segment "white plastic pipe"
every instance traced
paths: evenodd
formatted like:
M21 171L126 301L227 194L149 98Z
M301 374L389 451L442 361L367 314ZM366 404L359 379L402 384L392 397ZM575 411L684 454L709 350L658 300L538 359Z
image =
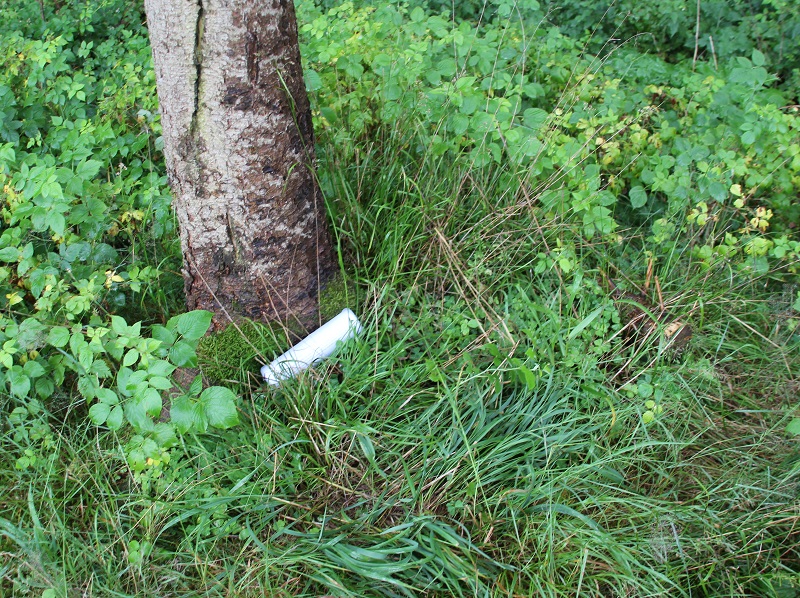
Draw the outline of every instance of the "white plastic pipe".
M261 368L261 373L267 383L276 386L283 380L293 377L304 370L330 356L335 350L338 343L342 343L354 337L361 332L362 326L356 315L349 309L344 309L341 313L299 342L283 354Z

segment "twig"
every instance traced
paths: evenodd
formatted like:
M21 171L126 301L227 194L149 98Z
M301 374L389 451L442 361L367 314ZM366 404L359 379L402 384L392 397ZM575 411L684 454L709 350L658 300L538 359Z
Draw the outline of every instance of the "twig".
M694 54L693 59L692 71L694 72L698 54L699 44L700 22L700 13L701 1L697 0L696 19L695 44Z
M709 43L714 63L714 66L715 70L718 70L718 65L713 38L710 34L709 37Z

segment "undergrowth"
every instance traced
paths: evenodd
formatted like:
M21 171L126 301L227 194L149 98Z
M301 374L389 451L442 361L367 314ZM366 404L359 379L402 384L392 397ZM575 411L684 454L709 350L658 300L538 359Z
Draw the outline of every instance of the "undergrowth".
M629 47L606 44L598 55L543 21L534 4L492 1L478 21L457 22L425 5L298 3L307 81L313 97L321 183L344 277L327 305L329 318L348 305L359 314L365 332L323 363L274 389L259 380L257 368L283 350L299 331L243 321L207 338L208 313L181 313L179 250L169 205L152 71L141 13L111 1L64 4L15 2L0 11L0 177L4 186L0 243L3 438L0 444L0 594L48 596L794 596L800 587L797 415L800 366L800 306L797 233L800 144L796 111L773 84L761 51L715 66L711 60L665 62Z

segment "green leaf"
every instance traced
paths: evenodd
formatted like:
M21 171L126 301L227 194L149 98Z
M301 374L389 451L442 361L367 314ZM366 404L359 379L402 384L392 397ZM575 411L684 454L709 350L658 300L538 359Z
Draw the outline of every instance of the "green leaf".
M111 411L111 407L107 404L102 402L98 402L91 406L88 412L90 420L97 426L104 424L107 420Z
M795 436L800 435L800 418L794 418L786 427L786 433L790 435Z
M465 115L458 113L451 115L451 122L452 132L456 135L460 135L464 134L467 130L469 125L469 118Z
M104 360L100 359L95 359L92 363L91 367L89 368L89 372L97 375L101 378L106 378L111 377L111 373L110 369Z
M200 394L200 404L203 408L204 414L210 425L217 428L228 428L238 424L238 413L236 407L236 395L229 389L218 386L214 386L206 389Z
M161 390L167 390L173 387L172 382L168 378L160 376L154 376L149 379L149 384L154 388Z
M111 406L119 404L119 398L117 394L112 390L108 388L98 388L95 392L96 396L98 400Z
M537 378L533 371L522 363L518 363L517 365L519 372L519 378L524 381L525 386L531 390L535 390L537 386Z
M127 367L133 365L139 359L140 355L139 351L135 349L130 349L125 356L123 360L123 366Z
M395 101L400 99L403 95L403 91L401 87L395 83L388 83L384 88L384 95L386 100L391 101Z
M315 71L311 69L304 69L304 78L306 86L306 90L309 92L317 91L323 87L323 83L322 79L319 74Z
M133 427L136 432L142 434L150 431L154 428L154 424L152 420L147 414L144 407L140 402L134 401L128 401L124 407L124 412L125 418Z
M190 396L194 396L199 395L202 390L202 375L197 375L192 381L189 388L188 393Z
M422 8L418 6L414 8L411 12L410 16L411 22L418 23L424 20L426 15Z
M631 205L634 209L638 209L645 206L648 200L647 194L642 186L635 186L630 189L629 196L630 201Z
M525 126L529 127L535 131L539 130L545 123L548 117L548 113L542 109L536 108L529 108L523 112L523 121Z
M21 398L27 397L31 387L31 382L29 377L25 375L21 366L13 366L11 370L8 371L7 378L10 384L11 393Z
M183 341L178 341L169 351L169 359L176 367L196 367L197 359L195 349L190 343Z
M45 374L45 370L43 366L36 361L29 360L31 361L26 362L23 368L24 373L31 379L34 379L42 376Z
M124 419L124 413L122 407L119 405L115 405L111 410L106 420L106 424L108 428L112 430L116 430L120 429L123 423Z
M163 405L161 396L157 389L148 387L141 392L137 393L133 400L144 408L147 414L153 417L157 417L160 415Z
M596 319L604 310L604 306L600 306L594 310L585 318L570 332L568 336L568 340L572 340L576 337Z
M112 331L121 336L123 335L127 335L128 327L126 320L122 317L117 315L111 315L111 327Z
M175 332L163 326L159 325L154 325L151 329L151 334L154 339L161 341L164 345L170 346L176 342L177 336Z
M208 426L208 421L205 415L205 409L199 402L193 401L188 397L184 395L175 399L171 406L170 411L171 422L175 425L178 431L182 433L193 431L202 433L206 431Z
M170 420L176 427L179 432L183 434L193 428L194 420L194 406L187 396L182 396L175 399L170 406Z
M151 434L152 439L157 443L159 447L168 448L177 444L177 439L175 433L175 427L172 423L160 422L155 425L153 432Z
M35 389L38 396L42 398L49 398L55 391L55 385L53 380L49 377L38 379L35 384Z
M16 247L6 247L0 250L0 261L9 262L17 262L20 258L20 250Z
M166 377L171 375L174 371L177 368L165 360L156 360L150 364L147 371L149 376L153 376Z
M765 63L765 57L763 53L756 49L754 49L752 53L751 59L754 66L759 67L763 66Z
M185 340L198 340L205 334L210 325L212 317L212 313L205 310L196 310L179 315L174 319L175 328L179 334L183 336ZM172 328L169 323L167 328Z
M76 174L86 180L92 180L97 174L102 166L102 162L95 160L89 160L80 163L76 168Z
M48 216L47 223L50 228L56 235L63 236L65 231L66 226L66 222L65 218L62 213L56 212L51 212Z

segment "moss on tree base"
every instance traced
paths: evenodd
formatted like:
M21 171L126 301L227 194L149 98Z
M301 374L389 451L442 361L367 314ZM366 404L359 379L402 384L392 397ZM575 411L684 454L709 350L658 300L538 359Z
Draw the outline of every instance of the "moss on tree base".
M228 381L243 382L250 373L258 373L263 362L268 362L289 348L290 344L303 336L303 332L290 324L285 325L277 322L263 323L242 319L235 324L230 324L220 332L213 333L201 339L197 348L198 364L204 376L209 380L219 382ZM328 283L320 295L319 309L321 322L327 322L347 307L353 308L355 304L352 284L349 292L346 278L340 274Z

